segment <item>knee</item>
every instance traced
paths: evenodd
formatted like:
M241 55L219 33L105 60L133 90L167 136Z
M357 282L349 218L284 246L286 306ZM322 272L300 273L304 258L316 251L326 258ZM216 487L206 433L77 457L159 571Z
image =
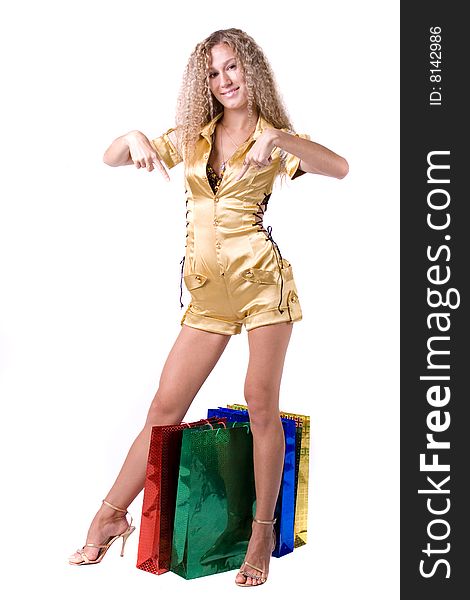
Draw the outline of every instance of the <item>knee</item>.
M179 424L185 415L181 413L181 407L179 407L177 402L172 401L171 396L162 393L158 390L149 408L145 424L146 426L161 425L170 425Z
M284 437L281 419L278 410L264 411L255 410L249 409L250 421L250 425L254 438L260 437L262 438L266 436L271 440L282 438Z
M254 409L258 409L261 410L271 404L276 403L279 395L279 390L272 382L266 381L250 381L246 380L244 388L244 394L247 404Z
M281 424L278 406L279 392L276 388L268 383L264 384L258 382L255 384L246 383L244 392L249 411L250 418L250 422L253 428L258 429L267 429L278 428Z

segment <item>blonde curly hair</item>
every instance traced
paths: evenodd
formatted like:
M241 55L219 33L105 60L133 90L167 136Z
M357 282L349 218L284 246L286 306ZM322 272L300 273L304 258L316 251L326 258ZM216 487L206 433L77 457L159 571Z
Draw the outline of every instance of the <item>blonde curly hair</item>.
M294 134L290 120L278 89L272 69L262 50L253 38L240 29L231 28L214 32L196 46L190 56L184 72L177 101L176 114L176 129L178 152L187 160L191 160L192 152L201 130L211 120L225 109L210 91L208 75L211 57L211 50L216 44L225 43L234 51L246 82L248 97L248 114L251 119L255 108L274 128L283 129ZM280 174L285 176L285 152L281 151Z

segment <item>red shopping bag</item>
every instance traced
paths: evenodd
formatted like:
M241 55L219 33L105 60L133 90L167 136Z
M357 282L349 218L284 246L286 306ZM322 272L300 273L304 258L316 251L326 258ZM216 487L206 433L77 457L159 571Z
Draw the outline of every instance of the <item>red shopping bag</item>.
M183 423L176 425L154 426L152 430L148 456L144 492L138 548L137 568L158 575L168 571L170 567L174 517L182 437L182 431L186 428L211 428L215 425L225 423L226 419L214 418L201 420L190 424Z

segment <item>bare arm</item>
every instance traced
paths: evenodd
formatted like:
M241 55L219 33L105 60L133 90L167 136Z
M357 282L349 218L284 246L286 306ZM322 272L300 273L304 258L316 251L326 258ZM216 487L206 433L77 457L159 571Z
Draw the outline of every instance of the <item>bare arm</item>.
M315 142L297 137L277 129L272 129L273 143L278 146L301 159L299 167L304 172L324 175L341 179L347 175L349 170L349 165L345 159L327 148Z
M237 176L236 180L240 179L251 166L267 166L272 159L271 153L276 146L300 159L299 168L306 173L313 173L342 179L348 174L349 168L348 162L344 158L325 147L317 143L275 128L268 128L263 131L247 154L242 167Z
M103 156L103 160L107 165L115 167L135 164L136 168L146 168L148 172L154 171L155 166L169 182L169 176L158 154L146 136L138 130L134 130L115 139L106 150Z
M107 165L115 167L134 164L134 163L130 156L127 138L128 133L114 140L106 150L103 156L103 160Z

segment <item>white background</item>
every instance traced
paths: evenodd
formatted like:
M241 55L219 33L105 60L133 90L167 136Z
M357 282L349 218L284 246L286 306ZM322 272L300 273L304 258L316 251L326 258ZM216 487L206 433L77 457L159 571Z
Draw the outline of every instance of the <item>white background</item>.
M398 393L399 253L399 72L399 2L380 3L365 0L213 3L93 1L67 2L44 0L12 3L0 14L2 59L0 265L0 394L2 417L2 571L12 583L8 597L23 598L41 593L68 599L161 597L164 593L222 594L226 597L247 593L234 585L235 571L188 582L172 573L157 577L136 569L138 533L130 537L123 560L115 544L101 564L81 569L67 565L67 556L83 544L90 521L112 483L132 441L141 428L168 353L180 329L179 283L186 231L182 164L170 171L170 184L157 173L128 167L112 168L101 162L104 151L115 138L135 128L154 138L173 125L176 96L185 64L195 45L217 28L239 27L255 38L270 59L295 129L348 158L351 173L342 181L308 174L274 191L265 220L286 259L292 262L304 318L295 326L286 358L281 391L281 409L311 415L309 543L286 557L271 560L269 582L251 594L308 594L317 600L387 600L399 597L399 397ZM209 406L242 401L248 351L246 330L233 338L191 407L187 420L204 417ZM141 494L129 508L139 522Z

